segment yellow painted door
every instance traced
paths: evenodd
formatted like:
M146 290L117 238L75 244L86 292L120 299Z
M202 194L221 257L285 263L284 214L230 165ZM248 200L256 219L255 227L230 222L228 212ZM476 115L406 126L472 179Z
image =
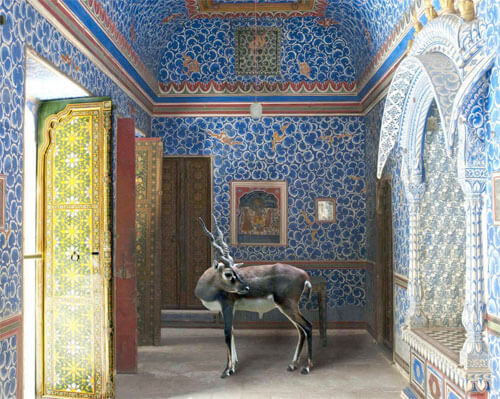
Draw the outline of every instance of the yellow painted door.
M109 149L111 101L67 104L67 100L62 111L43 117L39 124L41 128L38 162L39 205L38 210L38 245L42 258L38 276L38 300L37 367L37 398L111 398L114 394L114 372L112 292L110 215L110 153ZM57 104L48 104L47 109L61 107Z

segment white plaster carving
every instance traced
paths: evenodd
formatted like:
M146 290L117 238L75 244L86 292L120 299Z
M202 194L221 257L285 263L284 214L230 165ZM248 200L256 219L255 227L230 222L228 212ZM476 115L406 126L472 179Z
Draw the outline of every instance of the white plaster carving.
M482 194L484 190L486 177L485 142L486 109L481 101L489 81L482 77L491 65L493 56L485 54L484 25L479 19L467 23L457 15L450 14L441 16L429 22L416 37L408 57L398 67L386 100L381 130L377 171L377 178L381 176L386 162L395 144L399 143L402 159L401 177L408 201L409 221L409 280L408 285L409 307L403 338L408 344L435 364L466 391L472 386L486 386L489 380L488 351L484 336L484 319L485 315L482 231L481 222L483 210ZM457 174L465 197L464 206L466 217L466 279L465 298L462 322L466 331L466 341L460 353L460 364L452 364L445 360L439 350L424 342L413 333L412 329L426 326L427 318L422 308L421 271L417 254L417 230L423 173L423 138L427 113L432 99L435 99L440 114L447 151L451 154L454 148L458 151L457 162ZM457 127L456 119L462 119L462 124ZM458 145L455 138L458 129Z

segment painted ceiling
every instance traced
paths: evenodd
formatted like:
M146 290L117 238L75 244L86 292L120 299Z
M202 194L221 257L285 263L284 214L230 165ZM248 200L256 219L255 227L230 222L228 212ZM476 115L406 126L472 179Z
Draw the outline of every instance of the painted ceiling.
M215 50L206 41L213 33L217 38L217 28L226 33L236 26L254 26L255 9L258 26L284 26L286 34L298 36L298 41L303 40L302 46L295 47L296 56L300 55L307 46L313 46L312 42L307 42L308 35L300 32L320 31L316 35L322 35L334 41L339 55L349 58L342 61L348 72L333 79L339 82L361 81L379 52L404 19L406 11L415 8L415 0L258 0L254 1L242 0L144 0L139 1L111 0L79 0L88 13L98 20L105 31L125 48L137 71L150 83L158 80L166 85L170 82L178 83L183 79L189 82L193 76L183 77L178 76L185 66L179 64L177 70L171 70L173 77L165 75L163 59L168 48L190 49L187 41L198 40L205 43L204 47L197 46L205 54ZM223 46L231 47L229 35L222 33ZM314 54L301 62L315 63ZM291 80L296 82L301 80L291 76ZM222 56L217 48L215 56ZM211 68L218 68L213 62ZM338 70L338 65L331 68Z

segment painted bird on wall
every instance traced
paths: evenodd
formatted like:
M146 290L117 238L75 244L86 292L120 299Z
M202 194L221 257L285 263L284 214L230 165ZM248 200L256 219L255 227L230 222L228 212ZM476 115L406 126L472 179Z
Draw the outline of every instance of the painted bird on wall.
M192 73L196 73L200 71L200 69L198 61L185 53L183 54L184 58L183 67L187 69L187 73L190 77Z
M336 139L340 139L352 137L353 135L352 133L336 134L332 131L330 135L320 136L319 140L324 140L326 141L333 147L334 140Z
M309 216L306 211L302 211L302 214L306 223L311 227L311 238L312 244L314 244L316 240L316 236L319 230L320 229L312 229L313 224L314 226L314 221L309 219Z
M324 18L316 20L317 23L325 28L335 24L339 24L339 22L334 20L335 19L329 18Z
M232 146L239 144L243 144L241 143L243 142L237 141L228 136L226 132L224 131L218 134L214 133L210 131L206 131L208 132L206 133L213 137L214 137L222 143L225 144Z
M281 127L281 131L282 133L281 135L276 131L273 132L272 145L272 151L275 151L277 143L282 142L285 138L286 134L286 130L290 125L290 123L287 123Z
M311 79L310 73L311 71L311 69L308 63L306 62L299 62L298 60L299 70L300 74L305 76L309 79Z
M170 22L176 18L180 17L183 15L179 13L175 13L166 17L161 20L161 24L166 24Z

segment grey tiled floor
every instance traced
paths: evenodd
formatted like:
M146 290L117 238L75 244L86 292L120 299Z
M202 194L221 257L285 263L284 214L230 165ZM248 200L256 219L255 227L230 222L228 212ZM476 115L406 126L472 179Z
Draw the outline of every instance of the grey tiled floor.
M329 344L327 348L321 347L318 335L313 336L314 368L309 375L302 375L297 371L292 373L285 370L295 351L296 339L296 330L235 330L236 344L239 362L235 375L225 379L219 377L225 365L226 353L222 329L163 329L162 334L162 347L139 347L139 373L135 375L117 375L116 399L203 398L232 399L303 398L310 399L323 398L346 399L397 399L407 383L367 332L362 331L344 330L330 330L328 334Z

